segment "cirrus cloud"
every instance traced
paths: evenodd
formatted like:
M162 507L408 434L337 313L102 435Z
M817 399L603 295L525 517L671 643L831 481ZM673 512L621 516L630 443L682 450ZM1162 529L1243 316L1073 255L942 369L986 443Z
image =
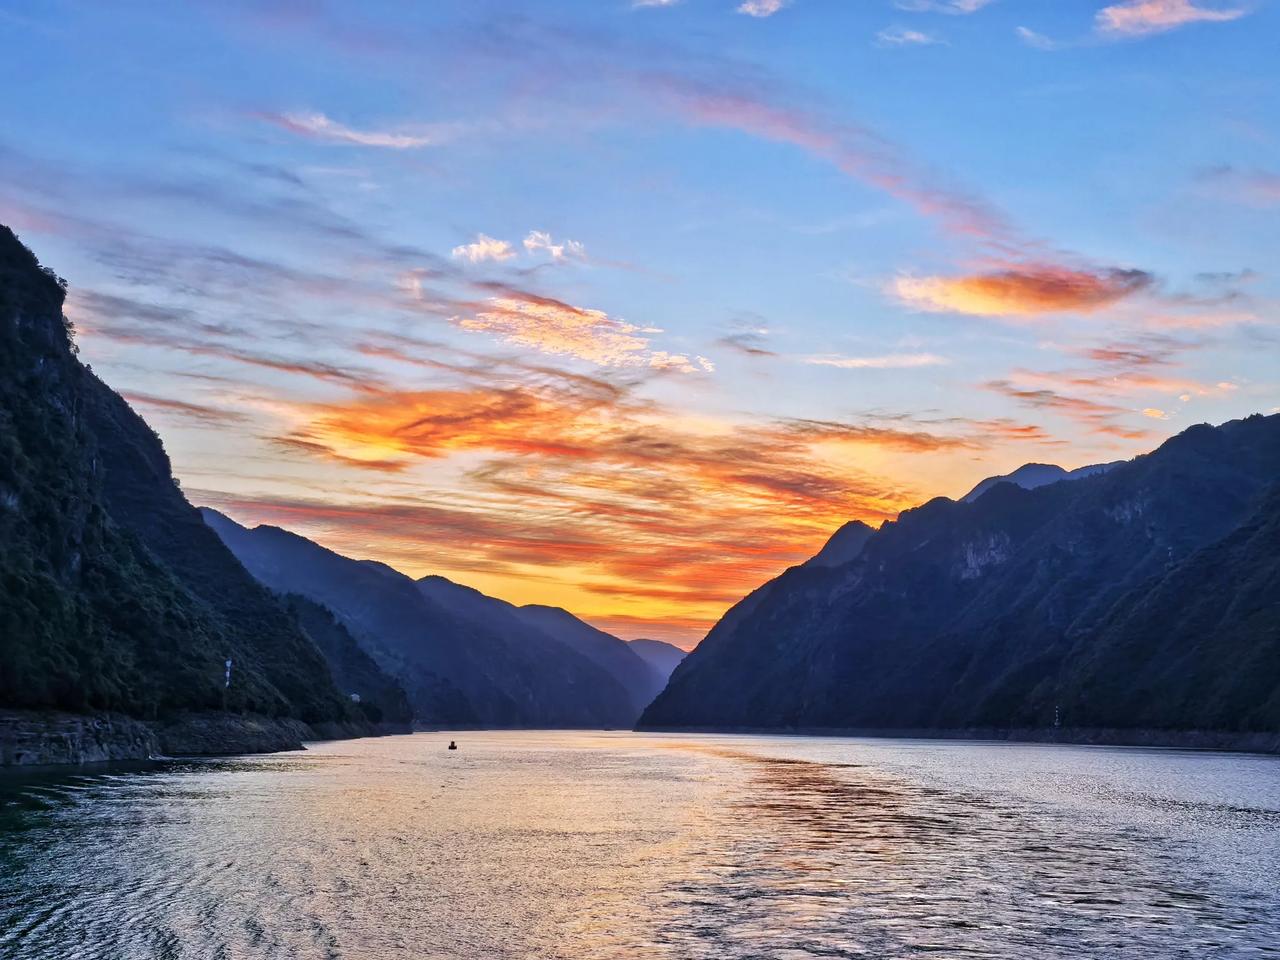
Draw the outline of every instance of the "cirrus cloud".
M988 5L993 0L895 0L894 6L902 10L913 12L933 12L957 15L966 15L975 13Z
M312 138L342 144L402 150L419 148L436 142L429 136L393 131L359 130L345 125L320 112L279 114L273 113L259 113L261 119L291 132Z
M824 355L805 357L804 362L812 365L829 366L844 369L903 369L942 365L950 362L945 358L931 353L916 353L912 354L891 354L876 356L849 357L836 355Z
M662 332L656 328L642 327L610 316L604 311L576 306L559 300L501 286L502 295L492 297L475 306L471 314L451 316L451 322L465 330L488 333L505 343L531 348L549 355L571 356L605 367L644 367L682 372L713 372L714 366L707 358L650 349L649 335Z
M880 31L877 35L877 43L882 46L909 46L932 45L944 43L941 39L933 35L913 29L898 27L892 27Z

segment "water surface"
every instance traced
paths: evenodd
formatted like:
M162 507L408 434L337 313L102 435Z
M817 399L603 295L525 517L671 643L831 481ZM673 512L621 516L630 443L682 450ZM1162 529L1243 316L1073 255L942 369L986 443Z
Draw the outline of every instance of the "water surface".
M305 752L228 760L175 762L150 771L0 781L0 956L7 960L175 958L712 958L889 957L1190 958L1280 956L1280 760L1267 757L1107 748L916 741L545 732L456 733L461 749L446 752L447 733L318 744Z

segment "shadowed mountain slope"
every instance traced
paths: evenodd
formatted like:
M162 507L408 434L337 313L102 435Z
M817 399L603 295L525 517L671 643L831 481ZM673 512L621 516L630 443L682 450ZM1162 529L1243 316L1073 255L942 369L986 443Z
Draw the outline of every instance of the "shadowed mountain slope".
M851 561L861 552L867 541L874 534L875 529L859 520L846 522L832 535L820 551L801 565L809 567L835 567Z
M151 720L191 711L245 711L314 723L363 721L336 689L322 653L280 604L247 573L181 495L159 438L135 412L76 358L62 310L64 288L6 228L0 228L0 545L0 706L115 711ZM224 689L224 660L234 660L233 683Z
M562 608L540 605L528 605L518 608L519 617L526 623L555 638L605 671L625 688L636 719L665 685L666 677L661 675L623 641L586 623ZM628 725L635 723L634 717Z
M642 708L611 675L556 637L530 626L512 605L435 576L417 582L382 563L349 559L295 534L272 526L244 527L206 507L205 520L257 579L277 592L299 594L328 608L378 663L405 685L418 722L431 725L581 727L631 725Z
M1262 597L1269 569L1262 560L1276 505L1271 489L1280 473L1280 416L1256 416L1218 426L1194 426L1153 452L1091 477L1029 489L998 483L970 504L937 498L877 530L854 561L837 568L795 567L755 591L729 612L679 668L641 720L646 727L710 726L880 728L1042 727L1061 721L1077 726L1157 724L1163 728L1275 729L1274 690L1280 683L1273 652L1280 621ZM1194 590L1195 577L1207 572L1213 556L1226 565Z
M687 654L685 650L663 641L639 638L627 641L630 648L649 664L661 676L664 685L670 675Z

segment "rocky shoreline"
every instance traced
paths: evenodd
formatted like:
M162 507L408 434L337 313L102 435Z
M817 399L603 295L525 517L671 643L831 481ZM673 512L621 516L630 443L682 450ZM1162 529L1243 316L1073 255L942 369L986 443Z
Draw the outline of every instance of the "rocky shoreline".
M202 756L265 753L302 749L304 741L350 738L408 732L408 728L334 723L308 725L294 719L219 713L189 714L161 721L144 721L118 714L83 715L40 711L0 711L0 767L65 766L70 767L112 762L145 760L159 756Z
M1075 728L956 729L704 727L663 727L646 725L637 728L637 732L648 733L748 734L755 735L865 738L878 739L945 740L1134 747L1270 754L1280 754L1280 732L1236 732L1232 731Z

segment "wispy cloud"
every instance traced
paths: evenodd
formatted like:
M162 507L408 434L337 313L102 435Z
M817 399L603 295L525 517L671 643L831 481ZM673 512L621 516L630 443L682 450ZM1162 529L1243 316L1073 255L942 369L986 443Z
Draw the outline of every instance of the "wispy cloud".
M681 0L632 0L631 4L632 8L644 8L667 7L674 6L678 4Z
M260 114L261 119L294 133L315 139L342 144L401 150L420 148L436 142L429 136L397 131L359 130L345 125L320 112L283 114L269 113Z
M1149 287L1153 281L1152 275L1140 270L1115 268L1099 269L1081 269L1035 264L964 276L900 277L893 284L892 289L903 302L918 309L984 316L1023 316L1067 312L1091 312L1110 305Z
M1139 440L1149 437L1148 431L1129 427L1117 422L1117 418L1130 412L1127 408L1110 403L1101 402L1047 388L1021 387L1007 380L996 380L986 384L987 388L1006 396L1024 406L1058 413L1085 427L1089 432L1126 440Z
M585 246L579 241L568 239L556 244L549 233L543 231L531 230L522 242L524 249L531 254L542 251L558 262L567 259L584 259L586 255Z
M1047 51L1056 50L1061 46L1060 42L1025 26L1016 26L1015 31L1016 35L1028 46L1041 50Z
M183 400L179 400L136 391L123 390L121 394L132 406L142 406L159 413L174 416L203 425L224 427L228 424L244 422L247 418L245 414L239 412Z
M913 206L925 216L939 220L947 231L998 246L1011 246L1019 242L1002 214L980 198L943 183L937 176L921 170L881 136L861 126L828 118L803 106L779 102L755 89L696 83L667 76L650 81L660 91L665 91L675 109L689 121L706 126L733 129L766 140L790 144L829 162L841 171Z
M946 358L930 353L913 353L909 354L890 354L878 356L861 356L853 357L834 355L807 356L803 362L814 365L828 366L845 369L905 369L943 365L950 363Z
M1095 16L1095 28L1100 35L1114 37L1139 37L1164 32L1193 23L1233 21L1247 15L1248 9L1241 7L1202 7L1192 0L1127 0L1102 8Z
M720 338L716 341L717 345L734 351L749 357L756 358L777 357L777 352L765 346L767 331L759 329L737 331Z
M786 4L788 0L744 0L736 9L738 13L759 18L769 17L780 11Z
M1249 206L1267 208L1280 205L1280 173L1257 169L1246 170L1229 165L1220 165L1202 171L1198 177L1201 182L1215 187L1230 200Z
M974 13L989 5L994 0L895 0L894 6L899 9L911 12L932 12L956 15L966 15Z
M904 27L891 27L880 31L877 35L877 43L882 46L912 46L941 44L945 42L935 35Z
M1195 23L1221 23L1237 20L1251 12L1247 6L1203 6L1196 0L1124 0L1104 7L1095 14L1092 33L1087 36L1069 40L1053 38L1026 26L1015 27L1016 34L1027 45L1040 50L1050 51L1100 42L1112 42L1145 37L1166 32Z
M491 334L503 342L531 348L545 354L570 356L603 366L653 366L657 368L693 371L700 368L696 361L685 356L651 351L649 335L660 332L615 318L600 310L580 307L558 300L507 288L502 296L492 297L478 304L470 314L454 316L451 320L463 329Z
M454 258L465 260L473 264L488 261L503 261L513 258L516 254L510 243L506 241L496 239L481 232L472 243L457 246L452 249L451 254Z

